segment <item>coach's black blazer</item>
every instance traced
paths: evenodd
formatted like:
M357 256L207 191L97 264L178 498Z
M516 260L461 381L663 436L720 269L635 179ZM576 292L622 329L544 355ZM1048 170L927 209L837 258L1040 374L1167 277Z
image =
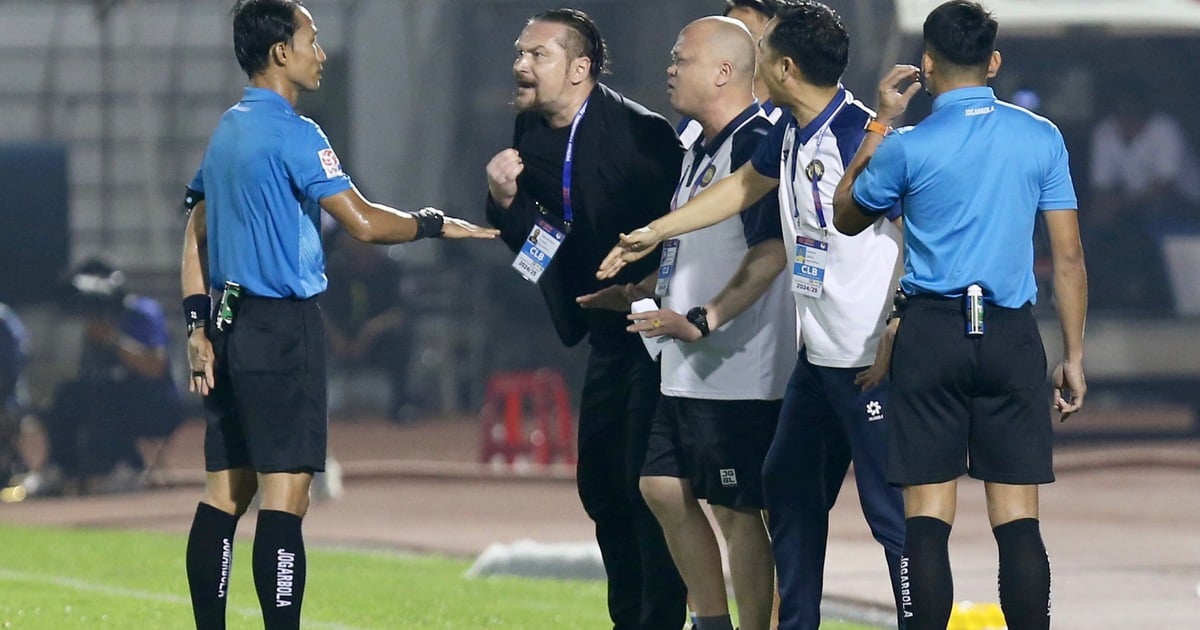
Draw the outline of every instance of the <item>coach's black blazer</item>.
M628 323L622 313L581 309L574 299L613 283L639 282L658 267L659 257L657 251L626 267L616 278L600 283L594 275L605 255L617 243L619 234L630 232L667 213L678 180L683 150L671 125L664 118L602 84L596 84L576 133L572 173L572 202L574 221L566 240L539 283L560 340L571 347L587 336L597 350L637 344L637 338L624 330ZM503 241L514 253L519 251L539 213L538 204L561 223L562 211L561 179L567 131L550 129L538 113L526 112L516 116L513 145L521 155L526 167L518 179L518 194L508 210L498 207L489 195L487 206L488 221L500 230Z

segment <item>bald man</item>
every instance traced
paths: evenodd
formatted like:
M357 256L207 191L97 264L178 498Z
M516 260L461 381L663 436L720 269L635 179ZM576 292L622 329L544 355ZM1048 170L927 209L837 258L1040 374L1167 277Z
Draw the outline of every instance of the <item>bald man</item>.
M742 22L749 31L756 44L761 37L767 24L774 16L778 8L778 0L724 0L724 9L722 15ZM752 91L772 123L776 123L784 112L772 102L763 78L756 73ZM676 127L676 131L684 148L690 148L702 134L702 125L697 121L689 117L684 117Z
M659 269L640 283L616 287L581 298L583 306L629 309L629 300L658 294L662 309L629 315L630 331L671 340L661 348L662 395L653 424L640 484L642 493L662 527L673 558L687 586L698 629L732 629L722 564L716 536L698 500L709 502L729 551L732 584L742 630L765 630L769 627L774 578L770 541L761 516L764 505L761 470L774 433L787 380L795 355L795 320L784 270L787 262L776 195L771 190L737 216L665 243ZM672 207L681 205L747 162L772 125L752 93L755 63L754 41L743 23L722 16L695 20L681 32L672 51L667 84L672 107L702 124L703 135L685 156Z

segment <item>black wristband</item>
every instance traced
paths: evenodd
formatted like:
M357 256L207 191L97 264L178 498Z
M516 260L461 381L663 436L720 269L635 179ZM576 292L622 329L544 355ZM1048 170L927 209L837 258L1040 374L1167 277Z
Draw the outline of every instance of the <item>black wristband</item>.
M212 308L212 300L210 296L206 294L194 294L183 298L182 305L187 332L189 336L195 329L204 327L211 318Z
M413 240L418 240L424 238L436 238L441 236L444 224L445 217L441 211L434 208L424 208L412 214L417 223L417 233Z
M709 324L707 318L707 310L702 306L696 306L689 310L686 315L686 319L696 327L700 332L702 337L707 337L710 333Z

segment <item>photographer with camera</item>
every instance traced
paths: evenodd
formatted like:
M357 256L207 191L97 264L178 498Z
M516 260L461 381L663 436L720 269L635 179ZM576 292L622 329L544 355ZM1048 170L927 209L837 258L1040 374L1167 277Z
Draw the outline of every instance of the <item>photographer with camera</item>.
M161 305L151 298L125 293L124 273L99 260L88 260L70 275L62 304L64 312L84 319L84 337L77 377L57 385L50 407L40 416L46 431L48 450L46 464L23 482L29 495L61 494L68 482L79 485L80 491L113 492L139 489L145 465L136 447L136 439L169 435L183 421L180 395L170 375L167 354L167 332Z

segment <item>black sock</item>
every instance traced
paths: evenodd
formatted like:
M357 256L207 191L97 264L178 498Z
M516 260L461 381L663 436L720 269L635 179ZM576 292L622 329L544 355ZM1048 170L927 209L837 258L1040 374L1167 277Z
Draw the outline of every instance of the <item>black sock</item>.
M905 621L905 630L945 630L951 613L953 594L953 587L948 550L948 541L951 525L934 517L917 516L906 520L906 538L900 562L901 619Z
M999 596L1008 627L1012 630L1047 630L1050 626L1050 567L1037 519L1027 518L1009 522L993 529L999 552Z
M253 569L255 585L263 615L266 630L294 630L299 628L306 571L306 559L301 527L301 517L283 511L259 510L253 550Z
M199 503L191 526L186 549L186 569L196 626L198 630L224 630L226 605L232 565L233 543L238 517L224 512L205 503Z
M729 614L719 616L697 617L694 626L695 630L733 630L731 618Z

